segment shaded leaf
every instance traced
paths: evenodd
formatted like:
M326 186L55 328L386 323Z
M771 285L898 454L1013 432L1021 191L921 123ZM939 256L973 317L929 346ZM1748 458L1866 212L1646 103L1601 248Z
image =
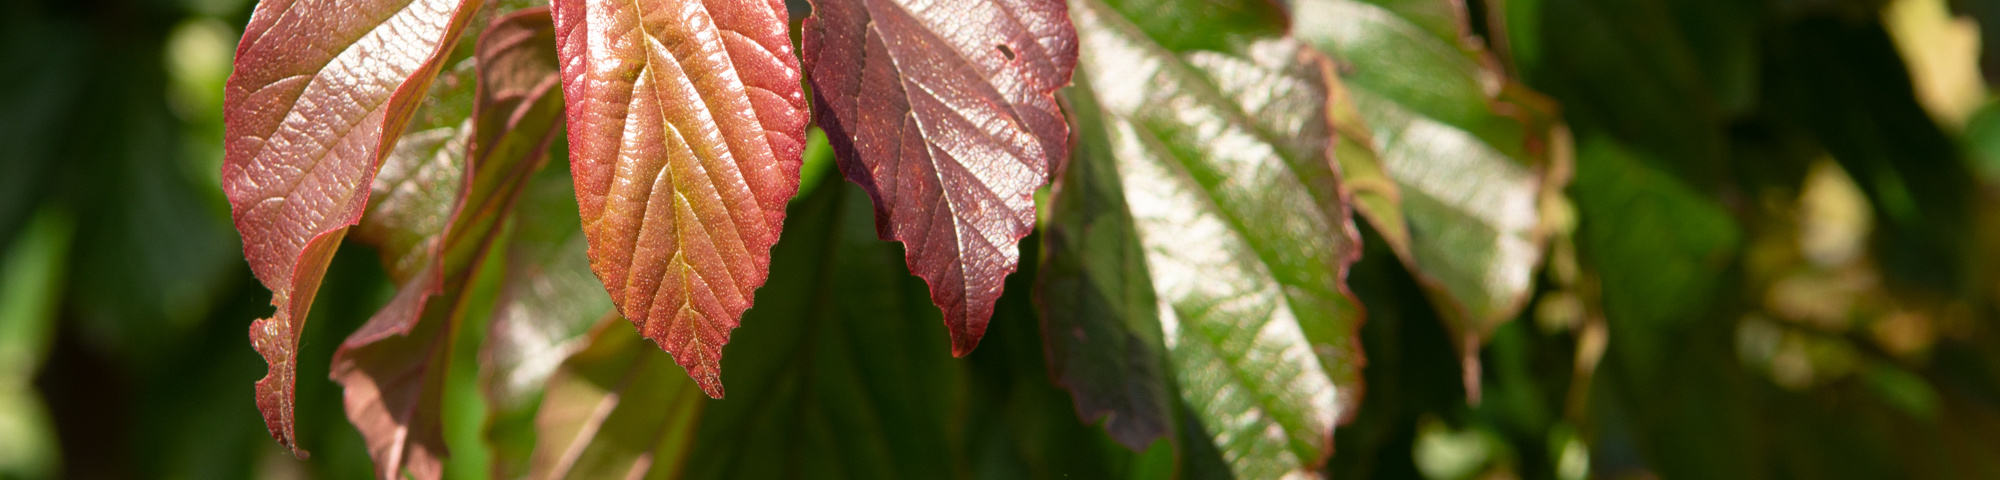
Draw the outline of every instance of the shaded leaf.
M418 275L405 282L394 299L342 344L335 357L332 376L345 386L348 416L368 440L378 477L390 478L406 467L418 478L439 478L445 451L439 416L451 342L474 297L465 287L488 263L486 259L501 233L502 223L531 174L539 168L555 132L561 106L552 41L554 28L546 9L529 9L502 16L478 40L476 57L480 67L466 167L470 172L461 191L462 199L446 226L433 260Z
M769 300L746 312L746 321L756 322L736 340L743 353L728 357L728 367L751 381L737 383L728 399L682 403L699 395L685 376L666 367L672 359L626 332L593 331L588 348L570 358L551 380L536 421L543 431L536 448L533 478L597 478L610 474L638 478L956 478L947 425L960 381L942 343L920 341L943 330L916 281L905 274L894 247L875 238L870 210L860 188L835 183L794 204L783 239L774 249L771 283L762 289ZM697 420L679 412L699 409Z
M519 479L529 474L529 461L537 439L535 420L548 378L566 358L588 346L587 334L596 320L615 307L590 268L586 241L580 228L573 186L566 163L553 162L531 180L517 208L507 254L507 273L480 358L482 387L492 410L485 421L487 441L495 451L494 477Z
M383 161L371 187L369 206L360 221L352 230L353 239L377 248L389 277L399 282L408 281L434 260L436 244L455 208L465 179L464 160L472 129L470 119L477 90L477 71L474 61L468 59L440 73L404 133Z
M551 379L535 424L540 429L529 478L541 479L582 478L677 478L704 402L698 386L682 373L674 371L674 359L656 350L614 315L606 315L589 336L589 347L570 357Z
M1111 362L1103 357L1143 354L1156 334L1180 398L1202 423L1178 428L1204 432L1237 477L1265 478L1312 473L1330 454L1332 429L1359 401L1361 354L1355 331L1362 314L1342 282L1359 249L1332 154L1332 125L1326 113L1331 66L1323 57L1288 37L1249 37L1227 50L1170 51L1152 39L1172 33L1143 30L1126 18L1185 14L1162 6L1092 1L1074 2L1072 10L1084 46L1080 85L1071 95L1078 107L1096 104L1103 125L1079 137L1105 146L1086 145L1063 177L1051 239L1076 235L1143 255L1144 267L1051 243L1049 282L1069 281L1137 316L1149 313L1131 283L1157 297L1157 319L1062 316L1063 310L1110 310L1044 292L1049 340L1056 374L1079 395L1079 409L1087 408L1106 387L1076 365ZM1093 331L1122 333L1127 347L1077 351ZM1118 321L1077 331L1062 322ZM1156 400L1146 410L1131 411L1161 422ZM1064 355L1098 356L1091 362L1062 361ZM1141 380L1150 373L1141 367L1124 373Z
M805 103L781 2L556 0L553 4L567 106L570 158L593 269L624 316L670 354L710 396L721 398L720 362L722 349L769 272L769 251L782 227L785 204L797 191L806 120Z
M478 5L478 0L333 2L321 0L278 0L258 3L236 53L234 72L227 83L224 99L226 135L223 187L229 198L237 229L243 234L245 256L258 279L274 293L275 316L257 321L250 329L252 344L272 368L257 384L258 405L274 438L302 457L307 453L297 448L292 418L298 334L326 266L343 235L362 215L375 171L409 118L456 37Z
M45 208L33 216L20 237L0 251L0 476L25 479L56 478L60 460L56 432L43 398L34 384L36 374L47 357L55 335L56 305L60 298L75 221L67 211L56 208Z
M1076 61L1076 39L1062 1L1047 0L983 0L920 5L893 0L820 0L802 27L803 55L813 83L816 123L826 131L844 175L867 190L875 202L878 236L903 242L910 271L925 279L950 331L954 356L967 355L983 335L1006 276L1019 266L1018 242L1034 228L1033 192L1047 181L1050 168L1061 163L1067 152L1068 130L1052 94L1068 83Z
M894 246L877 240L868 203L861 189L843 182L818 187L813 196L795 204L794 218L773 254L775 267L768 290L776 301L762 303L747 315L758 327L742 332L743 353L730 357L730 367L747 378L728 399L709 402L698 426L697 437L684 478L783 478L924 479L957 477L952 435L962 394L961 363L946 356L946 345L932 340L945 329L916 279L907 275Z
M1472 362L1479 341L1525 306L1546 242L1540 211L1543 196L1558 191L1548 181L1550 143L1566 141L1549 134L1548 101L1511 83L1467 37L1447 1L1366 2L1359 0L1305 0L1296 4L1295 34L1341 60L1346 101L1335 106L1342 142L1341 165L1353 171L1359 207L1438 300L1457 333L1462 355ZM1394 181L1393 187L1374 181L1382 176Z
M1128 209L1110 143L1088 138L1078 144L1075 160L1066 165L1053 189L1053 205L1044 239L1048 254L1041 268L1036 294L1040 304L1043 339L1053 381L1072 392L1078 416L1091 424L1102 418L1106 432L1135 452L1174 432L1174 401L1177 390L1170 380L1159 322L1159 305L1146 271L1146 254ZM1064 97L1079 134L1099 136L1105 129L1102 111L1092 95L1071 90Z
M1516 31L1511 38L1538 42L1538 62L1524 65L1522 75L1538 89L1563 100L1563 119L1583 131L1608 133L1630 147L1649 153L1646 161L1701 191L1714 191L1732 170L1725 126L1730 105L1754 104L1759 73L1755 49L1696 48L1694 37L1706 44L1755 46L1761 43L1754 29L1768 3L1727 0L1629 0L1607 1L1569 0L1528 0L1508 3L1511 10L1519 2L1520 17L1533 17L1541 29Z

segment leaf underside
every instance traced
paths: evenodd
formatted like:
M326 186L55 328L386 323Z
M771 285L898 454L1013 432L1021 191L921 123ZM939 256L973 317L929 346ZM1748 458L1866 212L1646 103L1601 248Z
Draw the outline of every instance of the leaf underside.
M1202 425L1179 425L1182 430L1205 431L1239 478L1272 478L1313 473L1331 451L1332 428L1358 406L1360 387L1359 308L1343 283L1347 267L1358 257L1358 240L1332 155L1333 126L1327 115L1332 67L1321 55L1261 24L1256 4L1216 3L1206 7L1242 6L1247 15L1212 19L1221 25L1242 25L1224 42L1171 44L1171 20L1200 17L1185 11L1085 0L1071 4L1085 48L1078 89L1070 93L1086 141L1058 184L1042 295L1051 365L1085 417L1106 416L1113 437L1135 449L1173 432L1172 403L1154 391L1176 392Z
M943 311L955 355L969 354L983 334L1007 276L1019 266L1018 242L1034 228L1034 191L1046 183L1052 166L1062 164L1068 153L1068 128L1052 94L1068 83L1077 60L1076 34L1061 0L975 0L924 4L895 0L819 0L802 27L803 57L813 83L816 123L825 129L845 177L863 187L874 200L878 236L903 242L908 267L930 285L932 301Z
M425 270L407 281L392 302L352 335L336 350L331 377L344 386L347 414L366 439L379 478L394 478L405 469L418 479L438 479L446 452L441 421L443 384L458 323L474 297L464 290L479 273L502 230L502 222L532 173L539 169L555 133L561 105L553 44L553 27L547 10L536 7L499 18L479 37L474 53L478 66L477 93L472 99L471 117L460 123L470 132L451 136L468 144L438 157L443 162L464 162L467 173L445 228L428 254ZM476 85L469 77L441 83L459 82L458 88Z
M243 237L245 258L260 281L273 292L274 317L256 321L250 328L251 343L271 367L257 384L257 403L274 438L303 458L307 453L297 446L292 413L298 337L320 279L348 227L356 223L367 205L370 185L382 158L399 135L479 0L369 0L365 1L273 0L258 3L235 55L235 68L225 87L225 158L221 176L236 226Z
M720 360L723 347L769 272L769 252L782 226L786 203L797 190L806 123L805 99L781 1L667 0L557 0L552 4L562 68L572 170L592 267L622 314L646 336L672 355L709 396L721 398Z

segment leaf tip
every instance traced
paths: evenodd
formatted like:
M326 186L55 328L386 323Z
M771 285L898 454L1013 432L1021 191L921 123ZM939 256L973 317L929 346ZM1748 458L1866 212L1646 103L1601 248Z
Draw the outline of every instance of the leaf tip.
M707 368L703 374L695 377L696 383L708 397L719 400L724 398L725 390L718 373L712 368Z
M952 342L952 354L954 358L962 358L968 356L978 345L986 328L987 321L963 321L951 323L949 328Z
M289 330L282 311L279 315L254 321L250 329L250 339L255 350L262 355L270 367L265 377L255 382L256 404L266 423L267 428L273 439L290 450L296 458L303 460L309 458L309 453L298 446L292 409L294 396L292 368L289 364L290 360L283 350L288 346Z

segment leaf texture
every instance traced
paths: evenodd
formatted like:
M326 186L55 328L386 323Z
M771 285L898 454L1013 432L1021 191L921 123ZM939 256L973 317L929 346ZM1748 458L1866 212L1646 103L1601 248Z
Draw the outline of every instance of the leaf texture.
M592 267L622 314L677 361L710 397L724 395L720 374L721 350L768 274L769 251L782 227L786 203L797 190L806 123L805 99L786 26L787 13L781 1L665 0L558 0L553 4L567 110L571 165Z
M347 414L367 441L379 478L395 478L405 469L419 479L438 479L446 452L440 420L444 378L460 320L476 296L466 293L466 286L488 264L487 259L502 230L502 222L532 173L539 168L556 131L561 105L553 44L553 26L546 8L520 11L500 18L479 37L475 54L480 68L465 157L467 175L457 205L425 270L405 283L391 303L345 341L335 354L332 377L344 386Z
M1332 451L1332 429L1359 405L1362 360L1357 330L1362 314L1343 281L1360 250L1333 153L1333 126L1327 114L1332 64L1299 42L1261 30L1238 30L1243 35L1202 48L1171 49L1155 39L1174 35L1158 17L1189 18L1193 12L1127 2L1088 0L1071 4L1084 51L1072 106L1096 111L1077 114L1085 143L1059 183L1042 294L1051 366L1086 418L1105 414L1113 437L1136 449L1170 432L1173 410L1151 390L1175 391L1200 423L1174 427L1204 433L1239 479L1311 475ZM1260 3L1224 3L1254 14Z
M976 0L928 3L893 0L819 0L802 27L803 55L813 84L816 123L827 132L845 177L867 189L874 201L879 237L904 242L909 269L929 283L933 302L943 310L955 356L969 354L983 334L1007 275L1018 267L1017 243L1034 228L1033 192L1047 182L1050 168L1065 161L1069 131L1052 95L1068 82L1076 64L1077 38L1061 0Z
M237 228L243 236L245 257L260 282L273 291L274 317L255 321L250 330L251 343L271 367L266 377L257 382L257 403L274 438L303 458L307 453L297 446L292 413L298 337L321 276L348 227L356 223L367 205L368 190L378 166L408 119L480 0L373 0L338 2L326 0L273 0L258 3L235 55L235 68L225 88L225 158L222 177Z

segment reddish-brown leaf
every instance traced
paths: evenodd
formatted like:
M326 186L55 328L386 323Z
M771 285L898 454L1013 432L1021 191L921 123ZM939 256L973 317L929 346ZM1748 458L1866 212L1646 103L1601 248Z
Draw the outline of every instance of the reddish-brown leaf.
M505 218L530 175L539 168L555 132L561 104L555 89L558 79L553 43L553 26L547 8L526 9L497 19L479 38L475 54L479 69L478 92L473 103L471 143L467 150L465 181L459 201L425 270L404 285L394 300L343 343L335 355L332 377L344 386L346 413L366 439L379 478L396 478L405 468L418 479L438 479L446 453L440 420L442 386L450 352L448 346L470 298L462 294L466 284L480 271Z
M1062 0L962 0L928 3L899 0L817 0L803 27L803 57L813 83L816 121L827 132L845 176L868 190L876 207L878 235L905 243L908 266L930 285L932 299L944 312L955 355L969 354L983 334L1006 276L1018 267L1018 242L1032 230L1035 214L1033 192L1047 182L1050 168L1066 159L1068 128L1052 94L1069 83L1077 58L1076 34Z
M222 177L238 230L242 233L246 259L259 280L273 292L277 314L254 323L249 331L253 346L271 366L267 376L257 383L257 402L273 437L303 458L307 453L296 446L292 410L298 336L320 279L348 226L355 224L365 208L372 177L465 24L481 0L266 0L257 5L235 56L235 68L225 90L226 155Z
M592 266L622 314L644 334L674 356L710 397L723 396L719 367L722 348L768 274L770 248L780 232L788 199L797 191L805 130L805 100L786 27L787 13L781 0L556 0L553 4L562 69L572 170Z

